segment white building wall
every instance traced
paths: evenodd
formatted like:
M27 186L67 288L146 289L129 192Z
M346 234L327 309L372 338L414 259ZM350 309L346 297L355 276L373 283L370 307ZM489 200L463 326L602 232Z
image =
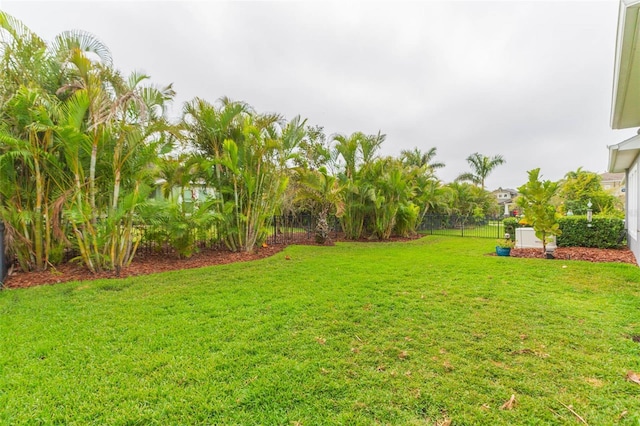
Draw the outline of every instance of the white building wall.
M640 199L639 195L640 189L640 180L639 169L640 157L637 157L627 173L627 202L626 221L628 233L628 243L636 258L636 259L640 259L640 243L639 238L640 220L639 216L640 204Z

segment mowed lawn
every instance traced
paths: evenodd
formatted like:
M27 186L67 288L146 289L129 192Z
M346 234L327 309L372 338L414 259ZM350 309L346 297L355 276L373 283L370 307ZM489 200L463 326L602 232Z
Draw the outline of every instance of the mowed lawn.
M640 420L640 385L625 379L628 371L640 372L640 344L632 339L640 334L640 269L630 265L490 257L495 240L430 236L406 243L340 243L333 247L292 246L274 257L252 262L117 280L72 283L0 292L0 424L269 424L286 425L349 424L439 424L449 419L454 424L581 424L638 424ZM511 410L499 409L513 394L516 402Z

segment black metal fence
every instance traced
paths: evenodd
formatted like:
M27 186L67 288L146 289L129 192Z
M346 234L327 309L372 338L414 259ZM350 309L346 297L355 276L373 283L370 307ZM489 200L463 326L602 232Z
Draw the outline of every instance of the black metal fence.
M479 218L467 216L453 215L426 215L423 220L418 229L419 232L430 235L437 235L467 237L490 238L498 239L503 238L505 230L501 217L485 217Z
M317 217L307 213L294 215L293 214L278 216L274 216L271 223L269 235L267 237L266 242L271 245L280 244L288 244L298 242L303 242L314 241L317 222ZM340 228L339 223L335 217L331 217L328 221L330 229L329 238L337 238Z
M504 237L505 228L501 218L489 217L477 218L453 215L426 215L417 230L422 234L467 237L493 238L498 239ZM274 216L270 222L265 242L270 245L315 242L315 231L317 218L313 215L306 213ZM156 226L142 226L137 229L140 239L138 253L156 253L171 254L176 252L175 248L170 244L166 229ZM188 231L190 243L198 249L210 249L227 250L219 229L214 226L207 229L192 229ZM0 288L6 277L10 263L5 256L4 237L4 225L0 220ZM336 217L329 217L329 239L338 239L342 233L339 221ZM66 262L80 255L76 250L70 248L65 250L62 261Z
M501 218L486 217L481 219L454 215L426 215L417 230L423 234L436 235L488 238L503 238L505 230ZM275 215L268 225L265 243L271 245L313 242L315 238L315 230L318 218L308 213L300 214ZM138 253L161 253L170 254L176 251L169 242L170 238L167 234L167 230L160 226L141 226L137 230L140 234L140 244L138 248ZM198 249L211 249L226 250L227 248L222 238L222 230L215 226L204 229L190 229L188 238L191 244ZM339 221L334 215L328 218L330 239L337 239L341 233L341 227ZM65 262L79 254L71 250L66 253Z
M179 252L173 244L189 246L193 249L202 250L206 249L221 250L229 250L222 238L222 230L215 225L207 228L193 228L184 232L180 237L175 236L170 237L166 228L161 225L141 225L136 228L140 241L136 252L142 254L150 253L171 255ZM303 214L277 215L273 217L268 226L265 242L269 245L315 242L316 217L307 213ZM328 221L330 226L329 239L337 239L341 231L339 221L334 217L330 217ZM81 255L75 248L67 248L64 253L62 261L67 262Z
M277 215L273 217L268 226L265 242L270 245L311 242L315 240L316 217L307 213L301 214ZM170 253L176 250L170 246L167 230L160 226L145 226L138 228L141 239L138 252ZM214 249L227 250L226 246L222 238L222 230L215 226L205 229L190 229L188 238L193 245L199 249ZM330 227L329 238L337 238L340 230L340 225L336 218L329 218Z

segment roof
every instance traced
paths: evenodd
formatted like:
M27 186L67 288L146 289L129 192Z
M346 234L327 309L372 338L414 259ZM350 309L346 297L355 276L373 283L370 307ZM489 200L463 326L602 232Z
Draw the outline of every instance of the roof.
M640 0L621 0L620 3L615 58L611 118L611 127L615 130L640 126L640 21Z
M504 188L499 187L499 188L491 192L493 193L504 192L508 192L514 194L518 194L518 192L516 190L507 188L502 189Z
M625 174L623 173L602 173L601 175L600 173L601 181L604 182L616 182L621 181L625 178Z
M609 146L609 157L608 172L615 173L623 172L630 168L634 161L640 153L640 135L636 135L618 144Z

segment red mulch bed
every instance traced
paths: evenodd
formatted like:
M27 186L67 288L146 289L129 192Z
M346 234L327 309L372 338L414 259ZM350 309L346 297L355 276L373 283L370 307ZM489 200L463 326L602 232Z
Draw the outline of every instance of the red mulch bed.
M284 249L285 245L273 245L275 246L262 247L252 253L241 252L237 253L211 249L206 249L187 259L180 259L176 256L171 254L138 253L130 266L122 270L119 277L129 277L173 270L196 268L213 265L250 261L270 256ZM28 272L16 271L8 276L4 288L22 288L40 285L61 283L74 280L81 281L102 278L118 278L114 271L93 274L82 264L66 263L42 272Z
M560 260L580 260L594 262L622 262L637 265L636 259L633 254L628 248L616 249L605 249L574 247L558 247L553 254L554 258ZM521 249L515 248L511 250L511 257L528 258L539 258L544 259L546 256L542 249Z
M281 244L259 248L251 253L235 253L222 250L206 249L188 259L179 259L176 255L166 254L139 253L129 267L120 272L119 277L125 277L144 275L159 272L203 267L207 266L255 260L271 256L283 250L287 245ZM4 284L4 288L22 288L40 285L55 284L75 280L79 281L92 280L100 278L118 278L114 272L105 272L93 274L82 265L71 263L66 263L42 272L29 272L15 271L9 276ZM567 260L584 260L594 262L623 262L637 265L634 255L629 249L600 249L571 247L572 248L558 248L554 254L556 259ZM545 258L545 254L539 249L511 249L511 257ZM420 237L396 238L385 241L406 241ZM376 242L380 240L361 239L362 242ZM317 245L310 241L296 244ZM337 242L344 239L338 237ZM325 245L333 245L332 241Z

